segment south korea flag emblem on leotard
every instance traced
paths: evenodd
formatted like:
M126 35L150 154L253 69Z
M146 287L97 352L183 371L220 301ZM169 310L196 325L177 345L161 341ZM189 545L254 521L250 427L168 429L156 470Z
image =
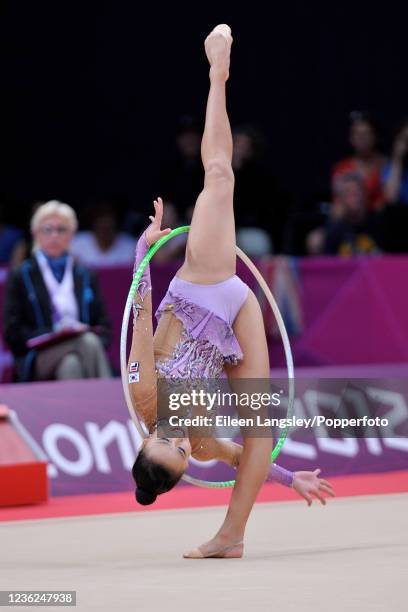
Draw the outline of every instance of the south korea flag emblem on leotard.
M134 383L139 382L139 373L130 373L129 376L129 383Z

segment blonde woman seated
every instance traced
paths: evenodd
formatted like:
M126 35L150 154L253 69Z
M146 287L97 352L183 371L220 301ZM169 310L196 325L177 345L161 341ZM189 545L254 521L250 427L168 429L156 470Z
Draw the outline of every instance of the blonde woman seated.
M110 377L111 373L105 350L109 342L110 325L95 275L83 266L77 265L69 251L72 238L77 228L76 212L68 205L57 201L50 201L38 207L31 220L31 231L34 243L32 256L9 274L6 288L4 318L4 335L15 359L15 377L16 381ZM55 343L32 346L32 340L44 334L51 334ZM56 334L64 329L66 334Z

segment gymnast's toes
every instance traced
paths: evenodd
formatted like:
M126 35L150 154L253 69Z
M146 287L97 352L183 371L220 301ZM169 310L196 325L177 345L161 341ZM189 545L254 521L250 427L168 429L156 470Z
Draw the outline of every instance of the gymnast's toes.
M243 555L243 542L238 542L240 543L232 544L227 546L215 548L205 545L206 549L207 550L203 551L199 547L192 550L188 552L183 554L183 557L187 559L219 558L241 558Z
M229 75L230 51L232 42L231 29L225 24L221 24L215 28L207 37L205 41L205 48L208 60L212 68L218 72L222 72L226 79Z
M183 553L183 558L191 559L195 559L204 558L204 554L201 552L199 548L195 548L190 551Z
M232 40L231 29L227 24L219 24L214 28L212 32L217 32L221 33L224 37L228 39L228 38Z

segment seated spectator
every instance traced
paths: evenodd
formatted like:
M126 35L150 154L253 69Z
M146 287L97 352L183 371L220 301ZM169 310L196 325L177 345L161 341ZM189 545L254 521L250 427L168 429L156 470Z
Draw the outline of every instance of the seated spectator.
M119 232L119 221L118 214L113 204L108 201L104 201L92 207L90 211L90 221L91 231L79 231L73 238L70 250L72 254L79 262L87 266L94 267L103 267L123 265L132 265L134 258L134 254L136 245L136 241L126 233Z
M110 335L110 327L95 275L85 268L74 263L69 247L77 225L76 213L69 205L56 201L50 201L37 209L31 220L31 232L34 239L33 255L19 267L9 274L5 292L4 325L4 336L15 358L15 377L17 381L105 377L112 375L105 351ZM34 339L38 347L32 348ZM44 343L45 338L53 343ZM38 339L44 334L48 334L42 339Z
M350 130L350 143L353 150L353 154L335 164L332 171L332 178L333 180L345 174L353 173L359 175L363 181L366 192L366 206L369 211L380 210L384 203L384 196L381 175L385 163L385 159L378 149L378 132L375 124L368 114L357 112L353 112L350 117L351 121Z
M405 119L400 128L394 141L393 152L391 160L384 168L382 177L386 202L389 204L399 204L408 205L408 119Z
M359 174L343 174L336 178L333 185L335 198L328 221L324 227L314 230L307 236L306 243L308 253L313 255L326 254L346 256L356 254L374 254L380 252L379 246L382 240L380 219L377 214L368 212L366 204L366 194L363 182Z
M25 248L25 243L23 231L11 225L5 223L3 208L0 203L0 265L6 265L13 267L20 264L24 258Z

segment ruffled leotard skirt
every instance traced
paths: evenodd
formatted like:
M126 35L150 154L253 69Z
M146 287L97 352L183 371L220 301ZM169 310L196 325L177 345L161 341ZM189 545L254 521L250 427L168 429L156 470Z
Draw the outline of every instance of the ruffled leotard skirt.
M159 377L170 379L188 379L219 378L226 363L235 364L244 356L232 328L235 319L248 294L249 287L235 275L222 282L208 285L189 282L175 276L171 282L167 292L155 313L158 321L164 311L170 310L183 325L182 335L171 356L163 362L157 362L156 367Z

